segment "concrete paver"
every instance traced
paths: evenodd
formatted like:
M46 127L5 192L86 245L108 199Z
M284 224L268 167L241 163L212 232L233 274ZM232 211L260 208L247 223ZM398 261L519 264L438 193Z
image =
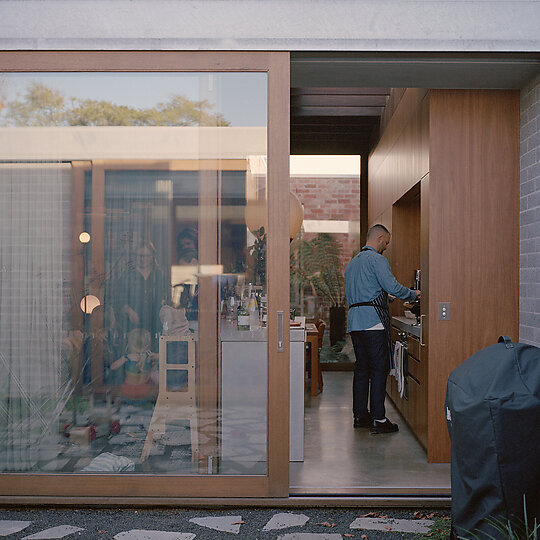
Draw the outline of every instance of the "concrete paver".
M342 534L332 533L293 533L291 534L287 534L278 538L278 540L343 540Z
M419 520L371 518L357 518L350 526L351 529L359 529L389 531L423 534L429 532L429 528L434 522L431 520Z
M31 521L9 520L0 520L0 536L7 536L11 534L14 534L23 530L28 527L31 523Z
M242 518L240 515L235 515L231 516L217 517L213 516L209 517L193 518L189 520L192 523L215 530L235 534L239 534Z
M264 531L275 530L287 528L297 526L303 526L309 521L309 517L303 514L283 513L278 513L273 516L262 529Z
M24 537L24 540L32 540L55 539L60 539L77 532L85 530L81 528L68 525L62 525L53 527L31 535Z
M196 538L196 535L191 533L184 533L150 530L137 530L132 530L120 533L114 536L114 540L192 540Z

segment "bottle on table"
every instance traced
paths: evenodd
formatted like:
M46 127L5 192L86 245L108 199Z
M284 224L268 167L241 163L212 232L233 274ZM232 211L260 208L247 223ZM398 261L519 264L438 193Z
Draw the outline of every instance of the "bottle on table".
M252 291L249 299L248 306L249 318L249 322L250 330L256 330L259 326L259 315L257 302L254 291Z
M260 311L261 323L263 327L266 327L267 323L267 297L265 296L261 296L260 303Z
M227 313L226 320L232 323L235 321L237 315L236 312L236 300L234 295L233 295L228 299L227 309Z
M250 316L247 307L244 302L240 302L238 307L237 314L237 330L242 331L246 331L250 329Z

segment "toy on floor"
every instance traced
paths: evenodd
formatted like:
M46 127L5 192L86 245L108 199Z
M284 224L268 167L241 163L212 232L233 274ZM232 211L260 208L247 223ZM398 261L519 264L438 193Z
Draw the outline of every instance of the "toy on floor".
M77 425L76 420L65 425L63 429L63 435L71 440L71 442L80 444L82 446L86 446L99 437L120 434L121 426L118 420L113 418L114 410L112 404L111 394L107 390L106 397L106 406L104 410L97 410L95 406L94 397L94 393L90 392L88 417L84 425Z

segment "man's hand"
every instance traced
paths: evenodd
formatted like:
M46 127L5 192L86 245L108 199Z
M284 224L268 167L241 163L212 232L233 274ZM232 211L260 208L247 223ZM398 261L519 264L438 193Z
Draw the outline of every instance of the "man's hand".
M421 295L421 291L419 290L414 290L414 291L416 294L416 299L419 300L420 300Z

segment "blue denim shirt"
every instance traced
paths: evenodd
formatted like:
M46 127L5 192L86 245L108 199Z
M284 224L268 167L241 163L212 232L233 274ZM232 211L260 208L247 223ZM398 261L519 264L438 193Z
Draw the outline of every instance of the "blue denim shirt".
M345 273L345 282L346 296L349 306L356 303L371 301L378 297L383 290L392 295L411 302L416 300L416 293L398 282L393 275L388 260L369 245L367 251L362 251L351 260L347 266ZM347 332L365 330L382 323L373 306L360 306L349 309L347 320Z

